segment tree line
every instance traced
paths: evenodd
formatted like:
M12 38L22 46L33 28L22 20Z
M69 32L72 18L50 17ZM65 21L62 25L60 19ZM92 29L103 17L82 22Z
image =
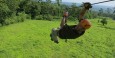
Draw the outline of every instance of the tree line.
M44 0L46 1L42 0L0 0L0 24L3 25L8 25L13 23L22 22L26 19L39 20L47 20L52 21L54 19L60 19L60 16L61 18L64 11L68 11L70 16L68 18L71 20L76 20L79 15L79 13L81 9L81 7L79 7L75 4L77 3L74 3L70 6L63 4L62 5L62 0L55 0L56 2L54 3L50 0ZM104 13L103 10L103 9L98 10L100 11L89 10L87 14L86 12L85 18L91 19L95 18L104 17L110 17L114 19L115 19L115 11L112 13L110 13L110 9L107 10L108 13Z

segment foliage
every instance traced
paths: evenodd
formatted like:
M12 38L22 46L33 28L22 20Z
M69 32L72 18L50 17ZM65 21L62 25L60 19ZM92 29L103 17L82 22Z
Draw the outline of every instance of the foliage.
M101 22L103 25L107 24L107 19L106 18L102 18Z
M19 13L19 16L15 16L13 15L12 17L5 19L5 20L4 24L7 25L20 22L24 22L27 17L27 15L23 13Z
M51 21L53 20L53 17L50 15L45 15L44 14L43 19Z
M43 20L44 19L42 15L38 15L38 17L37 15L35 19L38 20Z
M27 19L27 14L23 13L19 13L19 16L17 16L18 18L18 22L24 22L25 19Z
M48 20L50 21L56 18L57 19L61 19L59 18L63 16L63 12L68 11L69 13L69 18L70 20L74 20L77 19L81 10L81 7L79 7L75 4L77 3L73 3L73 4L69 6L64 4L62 4L62 0L56 0L56 3L52 3L52 1L50 0L45 0L47 1L41 0L0 0L0 22L2 25L6 24L5 21L9 22L9 21L13 22L11 21L18 21L18 20L18 19L13 18L15 19L13 20L9 18L11 18L17 16L18 18L18 16L20 17L20 13L23 13L21 14L23 18L23 15L26 15L26 19L29 18L27 19L31 19L35 20L33 19L42 20ZM104 11L101 7L99 11L90 10L85 14L85 18L88 19L92 19L102 17L109 17L115 19L114 12L113 13L109 12L112 10L108 8L107 9L105 13ZM24 21L25 18L21 20L22 21ZM19 22L20 20L19 18L19 20Z
M70 16L69 15L68 20L75 21L76 21L77 18L72 16Z
M2 2L0 2L0 23L3 25L6 18L10 16L11 14L11 12L7 5L7 3L6 5L4 1Z

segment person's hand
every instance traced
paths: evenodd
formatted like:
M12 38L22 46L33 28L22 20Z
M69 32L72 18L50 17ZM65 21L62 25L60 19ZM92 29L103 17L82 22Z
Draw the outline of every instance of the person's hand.
M91 3L87 2L83 4L85 8L85 9L89 10L89 8L92 8Z
M63 17L68 17L68 12L64 12Z

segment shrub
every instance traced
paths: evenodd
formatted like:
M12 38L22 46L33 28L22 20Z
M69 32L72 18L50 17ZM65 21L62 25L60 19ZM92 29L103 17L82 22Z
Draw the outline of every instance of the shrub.
M53 19L61 19L61 18L57 16L53 16Z
M52 21L53 20L53 16L49 15L47 15L47 20Z
M10 24L16 23L16 21L14 21L18 18L16 17L15 16L13 20L11 17L10 22Z
M47 20L47 15L43 15L43 20Z
M24 13L19 13L20 19L19 21L22 22L26 19L27 15Z
M27 14L29 15L26 15L26 19L31 19L31 15Z
M43 20L43 16L41 15L39 15L34 18L37 20Z
M53 16L52 16L48 14L49 15L45 15L44 14L43 19L51 21L53 20Z
M16 22L15 19L17 17L10 17L12 18L5 19L5 23L3 24L7 25L12 24Z
M101 22L103 25L107 24L107 19L105 18L104 17L101 21Z
M5 20L5 25L9 25L10 24L10 20L8 19Z
M74 21L77 19L72 16L69 16L68 19Z
M5 19L5 20L4 24L7 25L19 22L23 22L26 18L27 15L23 13L20 13L19 16L12 15L10 18Z

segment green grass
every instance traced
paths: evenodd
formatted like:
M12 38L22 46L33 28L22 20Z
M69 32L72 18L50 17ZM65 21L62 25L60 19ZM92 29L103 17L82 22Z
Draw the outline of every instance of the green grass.
M19 23L6 26L0 27L0 58L115 58L115 21L111 20L107 23L109 24L105 26L103 26L99 23L97 23L97 20L91 20L92 24L92 27L86 31L86 33L82 36L76 39L70 40L69 39L67 43L66 44L65 40L59 39L60 44L57 44L50 40L50 36L49 35L51 31L51 29L59 26L60 22L61 21L52 21L34 20L29 20L22 23ZM75 24L75 22L69 22L69 24Z

